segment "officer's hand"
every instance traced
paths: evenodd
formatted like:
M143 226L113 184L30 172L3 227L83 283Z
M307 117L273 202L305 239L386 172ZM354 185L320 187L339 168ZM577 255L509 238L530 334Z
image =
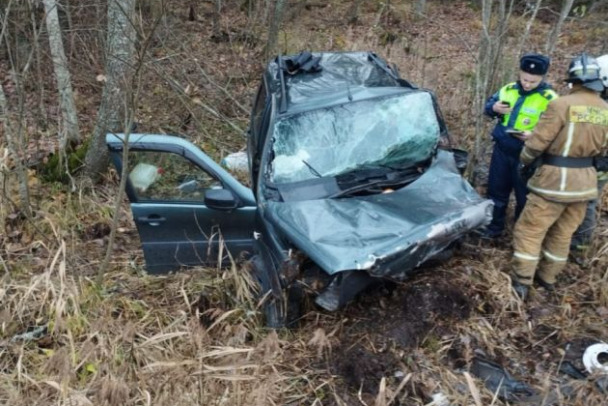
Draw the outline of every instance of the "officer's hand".
M510 106L506 103L501 101L497 101L492 107L493 111L499 114L504 115L509 114L512 110Z
M532 135L532 132L528 131L523 131L522 133L516 134L518 133L513 134L515 137L523 141L527 141Z

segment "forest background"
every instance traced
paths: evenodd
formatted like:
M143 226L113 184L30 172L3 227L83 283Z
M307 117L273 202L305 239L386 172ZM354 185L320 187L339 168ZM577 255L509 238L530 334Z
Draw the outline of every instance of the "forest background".
M516 78L518 57L529 51L551 54L552 64L547 79L561 95L567 91L563 80L570 58L583 51L596 55L608 53L608 0L473 0L469 1L379 0L173 0L0 0L0 404L13 405L476 405L503 404L514 400L503 392L492 393L471 371L474 359L490 359L539 392L545 404L606 404L595 377L574 382L559 370L565 362L580 366L580 353L590 343L608 339L608 233L604 217L585 266L569 264L556 296L537 292L525 307L513 297L505 271L510 254L509 240L496 246L464 244L451 260L389 291L371 292L340 312L329 314L310 305L297 330L266 330L246 264L235 263L227 269L200 268L162 277L145 275L138 237L115 170L108 168L103 135L108 131L124 132L137 124L137 132L174 134L187 138L219 162L227 154L244 149L250 108L264 65L273 55L326 50L372 50L396 65L405 79L435 91L448 127L458 146L471 151L471 177L483 190L483 169L488 154L490 120L481 117L483 101L503 84ZM608 210L605 196L600 209Z

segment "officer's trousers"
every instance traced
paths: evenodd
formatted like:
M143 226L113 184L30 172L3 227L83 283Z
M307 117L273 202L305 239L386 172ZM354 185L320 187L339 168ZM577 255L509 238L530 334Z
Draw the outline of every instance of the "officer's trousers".
M488 197L494 201L493 217L491 223L486 227L491 235L498 235L503 232L505 225L505 218L511 192L514 191L516 200L515 217L517 219L526 202L527 187L519 175L519 155L515 153L509 153L504 151L497 142L495 143L490 164L488 184Z
M533 193L529 193L526 205L514 228L514 253L512 261L512 277L521 284L531 285L538 265L538 272L536 276L548 283L555 284L556 277L564 268L568 257L570 242L573 233L581 223L584 217L587 205L587 201L571 203L560 203L547 200Z

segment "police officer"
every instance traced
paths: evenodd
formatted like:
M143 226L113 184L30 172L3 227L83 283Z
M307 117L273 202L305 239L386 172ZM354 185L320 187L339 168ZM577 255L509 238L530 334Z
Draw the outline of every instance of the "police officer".
M572 234L583 220L588 201L597 197L597 174L594 164L594 157L606 152L605 136L608 132L608 104L599 97L603 88L597 61L584 53L571 61L566 81L573 84L570 93L551 102L522 150L520 157L522 165L529 165L536 159L541 159L541 164L527 184L529 192L526 205L514 228L514 252L512 260L512 282L515 292L524 300L534 279L547 290L553 290L556 278L566 264Z
M500 236L504 230L506 212L511 192L514 190L516 199L515 217L518 217L525 204L527 191L524 181L519 176L518 170L519 164L519 156L526 137L521 133L511 133L512 130L524 131L533 129L550 101L558 96L544 80L544 76L548 71L550 64L550 59L544 55L536 54L528 54L521 57L520 64L519 80L506 85L488 99L485 106L485 114L499 120L492 133L494 145L490 166L488 184L488 197L494 201L493 220L481 233L484 238L495 238Z
M594 199L588 202L584 220L573 235L570 248L573 259L578 263L582 265L591 241L595 229L597 224L597 213L596 208L598 203L598 199ZM601 195L601 192L608 182L608 156L601 156L596 158L596 169L598 172L598 194ZM600 69L600 75L604 86L604 90L601 95L604 100L608 102L608 54L596 58Z

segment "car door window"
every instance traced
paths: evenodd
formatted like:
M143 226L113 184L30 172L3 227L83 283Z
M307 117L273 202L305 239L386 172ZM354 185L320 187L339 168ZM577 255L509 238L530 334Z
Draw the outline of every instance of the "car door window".
M222 183L197 165L180 155L168 152L152 151L138 151L130 150L129 155L129 180L137 201L204 202L205 192L210 189L222 189Z

